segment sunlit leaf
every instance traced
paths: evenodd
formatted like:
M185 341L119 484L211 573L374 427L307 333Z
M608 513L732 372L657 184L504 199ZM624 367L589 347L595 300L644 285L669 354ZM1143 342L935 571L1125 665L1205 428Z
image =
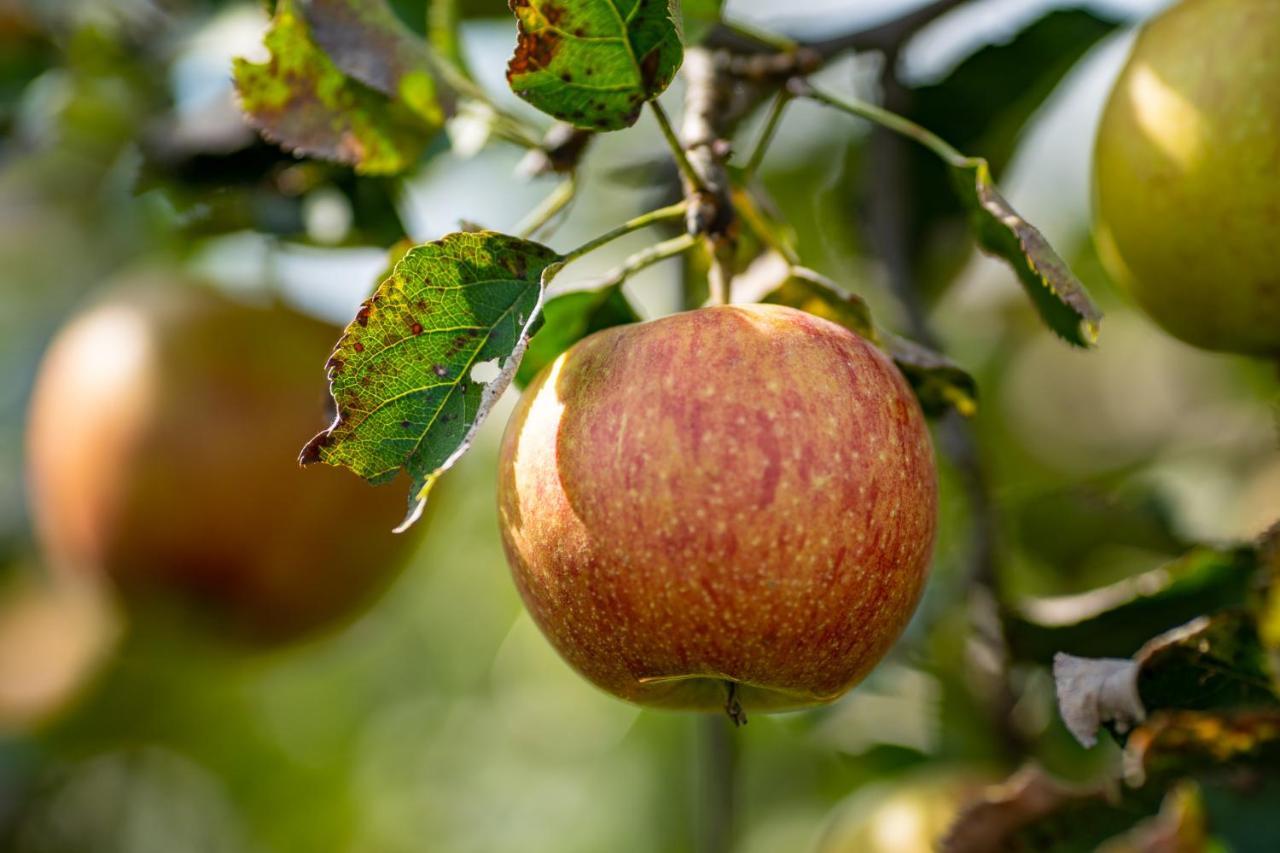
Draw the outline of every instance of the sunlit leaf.
M1012 268L1046 324L1059 336L1073 345L1088 346L1096 342L1101 314L1078 279L1040 232L1013 209L996 188L987 162L980 158L968 158L950 165L955 185L968 211L971 225L979 245L984 251L1007 262Z
M532 337L516 374L515 382L520 387L526 386L548 364L582 338L607 328L639 321L640 317L625 296L620 285L612 285L601 289L570 292L548 300L542 308L543 324L537 333Z
M376 483L392 480L402 468L413 478L408 523L416 519L435 480L466 450L475 432L513 376L540 314L543 272L561 259L555 252L539 244L491 232L450 234L441 240L413 248L396 264L394 272L363 305L338 343L327 367L331 390L337 409L337 420L303 448L302 462L320 461L346 467Z
M281 0L264 42L272 55L266 63L256 64L237 58L234 68L235 84L248 120L267 138L296 154L346 163L365 174L390 174L405 170L418 159L438 125L407 105L346 76L312 41L307 25L296 9L296 0Z
M579 127L600 130L617 130L634 124L644 103L658 96L667 87L682 62L683 50L668 0L513 0L511 5L518 22L518 44L506 72L512 91L542 111Z

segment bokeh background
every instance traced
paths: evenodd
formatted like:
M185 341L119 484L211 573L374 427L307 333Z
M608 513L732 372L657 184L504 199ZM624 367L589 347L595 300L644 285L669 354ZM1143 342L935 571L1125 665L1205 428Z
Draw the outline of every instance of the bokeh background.
M33 537L24 495L24 415L39 358L57 328L104 289L144 274L217 288L242 301L278 300L333 323L347 322L386 264L386 248L404 233L421 242L454 230L460 219L509 230L554 184L515 175L522 151L497 143L472 153L463 127L434 147L407 180L357 179L349 170L296 161L262 142L238 120L229 79L232 56L259 57L267 16L261 3L187 0L0 0L0 729L0 848L18 851L677 851L694 849L707 801L698 719L636 709L592 689L558 659L522 610L501 554L494 501L495 450L510 399L440 487L408 565L375 604L324 635L272 651L246 649L183 621L137 626L98 594L54 585ZM865 684L829 708L753 719L738 733L735 850L926 850L959 791L1003 777L1030 756L1067 779L1091 779L1117 757L1110 744L1083 751L1059 722L1047 669L1033 661L1012 665L1007 706L993 702L972 613L974 547L993 547L1002 602L1073 593L1149 571L1195 542L1226 543L1258 535L1280 511L1275 366L1195 351L1167 337L1131 308L1099 269L1088 234L1092 130L1138 21L1164 4L1151 1L976 0L920 32L906 47L900 67L918 117L968 152L991 157L1010 199L1069 259L1107 314L1098 350L1072 351L1041 327L1007 268L974 255L946 218L948 185L924 165L901 187L921 223L909 250L930 321L950 356L978 377L982 402L974 423L991 501L989 542L981 543L962 477L944 464L941 534L928 594L905 637ZM806 103L792 107L761 174L779 212L793 227L804 262L865 297L884 326L906 332L910 322L888 284L883 253L869 221L877 172L866 126ZM632 131L601 138L584 167L584 190L550 244L565 249L655 202L670 178L649 116ZM730 16L802 38L873 24L919 4L902 0L729 0ZM473 69L505 105L541 121L508 93L502 75L515 32L503 2L471 3L463 33ZM649 269L625 287L649 317L679 309L684 293L677 263ZM878 55L842 59L820 73L828 87L877 97ZM583 281L654 237L638 235L574 270ZM422 0L395 3L407 24L422 29ZM323 364L316 364L317 429L322 425Z

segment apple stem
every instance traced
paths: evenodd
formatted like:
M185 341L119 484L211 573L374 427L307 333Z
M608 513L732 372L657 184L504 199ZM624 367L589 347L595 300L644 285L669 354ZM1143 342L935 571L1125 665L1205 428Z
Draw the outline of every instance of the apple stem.
M736 728L747 724L748 720L738 696L738 686L736 682L726 680L724 683L726 687L726 700L724 708L727 715Z

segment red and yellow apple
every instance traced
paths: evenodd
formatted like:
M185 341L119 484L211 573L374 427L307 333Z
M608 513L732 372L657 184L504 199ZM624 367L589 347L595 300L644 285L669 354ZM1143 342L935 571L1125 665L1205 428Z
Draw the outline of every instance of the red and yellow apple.
M499 507L504 546L517 586L536 623L566 660L597 686L637 704L703 710L722 708L730 684L744 709L775 710L832 701L866 675L893 644L912 615L925 583L937 520L936 471L925 421L908 385L886 355L847 329L806 313L778 306L746 305L709 308L600 332L581 341L547 367L526 390L507 427L500 454Z
M116 292L75 319L56 336L40 368L30 408L27 438L29 495L37 533L48 561L60 573L106 575L131 604L163 599L207 610L229 635L265 641L290 640L355 612L397 569L411 540L390 533L404 508L395 490L378 490L336 468L297 466L299 444L327 419L322 367L341 330L281 307L249 307L193 283L140 286Z
M1280 356L1280 94L1280 7L1272 0L1182 0L1145 26L1112 93L1101 122L1095 150L1096 228L1099 250L1110 272L1158 324L1176 337L1202 348L1268 356Z

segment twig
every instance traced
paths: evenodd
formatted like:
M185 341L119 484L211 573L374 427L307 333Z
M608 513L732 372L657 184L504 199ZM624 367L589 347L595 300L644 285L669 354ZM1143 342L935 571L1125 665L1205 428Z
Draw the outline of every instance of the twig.
M530 178L550 173L571 174L576 170L595 135L593 131L580 129L564 122L557 122L551 126L538 146L530 150L517 167L517 172Z
M805 80L794 77L787 86L794 95L807 98L869 121L915 141L928 148L950 165L963 167L973 162L937 135L894 111L858 99L839 96L816 89Z
M705 193L708 189L690 161L687 153L675 132L666 113L657 100L649 101L653 113L668 145L682 177L696 192Z
M696 244L696 238L686 233L652 245L631 255L622 263L591 284L592 289L616 286L621 284L634 274L661 261L683 254Z
M521 238L527 239L531 238L544 228L550 221L568 206L576 195L576 179L571 175L563 181L528 214L514 229Z
M642 214L581 245L565 254L558 265L562 267L616 239L654 224L681 219L685 216L688 205L684 200L678 203Z
M724 304L731 300L730 286L734 273L733 264L736 245L736 221L730 194L730 182L725 166L730 148L723 138L724 122L728 121L733 92L733 81L713 54L699 47L687 51L682 71L687 85L681 129L691 167L698 179L698 183L686 182L686 192L689 204L685 220L689 233L706 238L712 262L709 283L713 302Z
M757 171L773 138L779 122L791 95L788 89L784 88L779 90L772 103L759 139L747 163L743 168L742 179L743 183L748 183Z
M969 0L936 0L931 3L898 17L875 26L814 41L798 42L792 51L809 50L825 60L848 51L872 51L895 52L916 33L944 15L965 4ZM728 25L715 28L705 41L709 47L729 49L740 55L760 54L776 51L782 52L774 42L778 37L771 37L755 32L745 34Z

